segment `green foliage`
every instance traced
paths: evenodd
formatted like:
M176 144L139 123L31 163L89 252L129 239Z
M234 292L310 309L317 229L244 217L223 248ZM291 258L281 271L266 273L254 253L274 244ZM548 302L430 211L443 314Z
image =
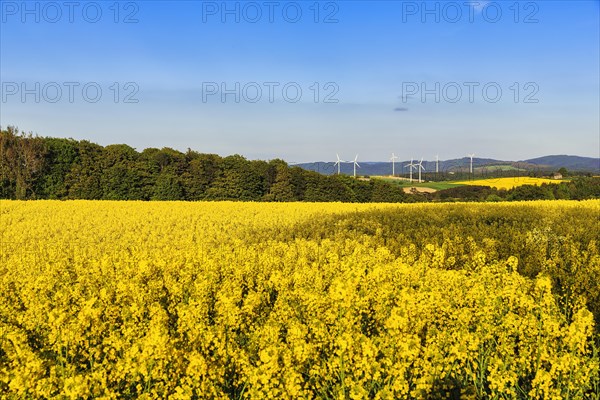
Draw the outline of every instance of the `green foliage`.
M77 142L72 139L48 138L44 140L46 144L47 150L44 161L44 169L42 177L39 181L37 191L40 197L52 199L64 198L68 193L66 185L66 178L73 164L77 162L78 157Z
M407 196L402 189L396 186L392 185L386 184L377 180L372 181L373 188L372 195L370 201L377 202L387 202L391 203L400 202L404 202L407 200Z
M275 161L277 162L272 162L274 171L274 179L273 183L270 187L269 193L265 196L265 200L270 201L276 201L283 202L294 201L294 192L291 180L291 176L288 166L282 161Z
M558 172L559 173L564 177L568 176L569 174L567 169L563 167L559 169Z
M337 175L327 176L323 176L319 174L311 174L307 180L307 185L303 200L313 202L328 202L332 201L347 202L353 202L355 197L351 189L346 184L346 178Z
M65 183L68 193L67 197L71 199L100 199L104 196L101 184L102 174L102 167L101 163L103 150L102 146L84 140L77 143L77 152L78 156L75 163L73 163L69 172L65 178Z
M433 193L405 193L399 180L374 179L360 180L344 175L325 175L295 167L289 167L283 160L251 161L239 155L224 157L212 154L202 154L188 149L186 153L170 148L147 148L140 152L125 144L102 146L83 140L44 138L22 133L17 128L9 127L0 131L0 198L11 199L92 199L129 200L226 200L286 202L293 201L328 202L408 202L501 201L551 199L571 199L580 200L600 198L600 178L576 177L567 182L537 186L522 186L509 190L499 190L483 186L459 186L444 182L414 184L441 189Z
M194 152L188 152L188 167L182 176L182 182L186 200L201 200L205 198L207 191L219 175L221 168L222 160L219 156L212 154L202 154Z
M100 183L103 193L103 199L110 200L137 200L142 199L141 180L141 175L139 170L136 165L138 154L134 149L126 145L111 145L104 148L101 159L102 173L100 179Z
M508 197L509 200L551 200L555 199L553 188L546 184L543 184L539 186L533 185L526 185L515 187L511 192Z
M219 175L211 186L207 192L207 198L218 200L232 199L248 201L259 201L264 194L261 177L253 167L253 164L240 155L234 155L223 158L222 163L222 168Z
M177 175L167 171L166 172L162 172L157 176L154 187L153 194L151 200L160 200L164 201L171 200L180 200L183 196L183 189Z
M31 134L27 134L20 132L17 128L9 126L5 131L0 130L0 187L3 197L7 198L26 199L33 199L37 198L36 190L39 180L42 175L44 166L44 160L47 150L44 141L40 138Z

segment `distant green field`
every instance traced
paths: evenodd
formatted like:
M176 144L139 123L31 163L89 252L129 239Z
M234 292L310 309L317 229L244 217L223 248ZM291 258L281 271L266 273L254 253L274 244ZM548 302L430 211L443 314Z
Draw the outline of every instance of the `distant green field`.
M409 183L405 186L424 187L425 187L437 190L442 190L457 187L464 186L464 184L460 184L449 182L426 182L422 183L415 183L411 184Z
M511 165L484 165L486 166L482 166L474 167L475 171L477 171L486 170L491 172L496 171L525 171L525 169L521 168L517 168Z
M456 187L465 186L464 184L460 184L456 183L443 181L444 182L427 182L419 183L414 180L412 184L408 181L379 176L372 176L371 178L375 179L379 179L402 187L421 187L430 188L436 190L442 190Z

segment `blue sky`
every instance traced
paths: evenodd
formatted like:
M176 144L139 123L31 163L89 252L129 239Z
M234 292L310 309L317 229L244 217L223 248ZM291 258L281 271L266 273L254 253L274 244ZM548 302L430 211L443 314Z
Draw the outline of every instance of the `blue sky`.
M140 150L146 147L169 147L221 154L241 154L252 159L282 158L290 162L330 160L338 153L348 160L358 153L361 160L384 161L392 151L404 158L449 159L475 152L477 156L518 160L556 153L600 157L600 111L599 1L473 2L349 1L204 2L198 1L79 2L77 7L64 2L17 2L1 0L0 70L2 85L0 126L12 125L41 135L93 140L101 144L127 143Z

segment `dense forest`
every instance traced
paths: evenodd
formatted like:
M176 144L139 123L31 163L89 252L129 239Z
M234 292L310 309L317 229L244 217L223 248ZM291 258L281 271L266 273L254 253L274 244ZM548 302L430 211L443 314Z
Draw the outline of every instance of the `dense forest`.
M523 186L510 190L498 190L487 187L460 187L427 194L406 194L401 187L379 180L358 180L342 175L327 176L297 167L290 167L283 160L251 161L239 155L223 157L213 154L204 154L188 149L185 153L169 148L147 148L140 152L125 144L103 146L84 140L39 137L21 132L16 128L10 126L0 130L0 199L92 199L115 200L206 200L348 202L406 202L429 201L487 201L553 199L584 199L600 197L600 178L578 178L566 183L538 186Z

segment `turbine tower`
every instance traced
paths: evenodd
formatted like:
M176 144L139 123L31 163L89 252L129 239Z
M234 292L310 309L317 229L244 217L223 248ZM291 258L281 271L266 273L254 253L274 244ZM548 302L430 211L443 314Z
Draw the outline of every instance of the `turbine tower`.
M439 170L439 157L440 156L436 155L436 175L438 174Z
M360 169L360 166L357 161L358 155L358 153L355 157L354 162L353 160L354 172L354 178L356 178L356 168L359 167Z
M421 183L422 182L421 177L421 171L425 169L424 168L422 164L423 160L423 158L422 157L419 163L415 165L418 170L419 174L419 183Z
M334 163L334 168L337 164L338 170L338 175L340 175L340 173L341 163L344 162L344 161L340 159L338 154L336 154L337 160L335 164Z
M470 157L470 174L473 175L473 159L475 155L474 153L472 154L467 155Z
M395 160L399 158L400 157L395 156L395 155L392 151L390 160L392 163L392 176L395 176Z
M410 181L411 184L413 182L412 175L412 171L415 166L414 162L413 164L413 160L411 157L411 162L409 164L405 165L405 167L409 167Z

